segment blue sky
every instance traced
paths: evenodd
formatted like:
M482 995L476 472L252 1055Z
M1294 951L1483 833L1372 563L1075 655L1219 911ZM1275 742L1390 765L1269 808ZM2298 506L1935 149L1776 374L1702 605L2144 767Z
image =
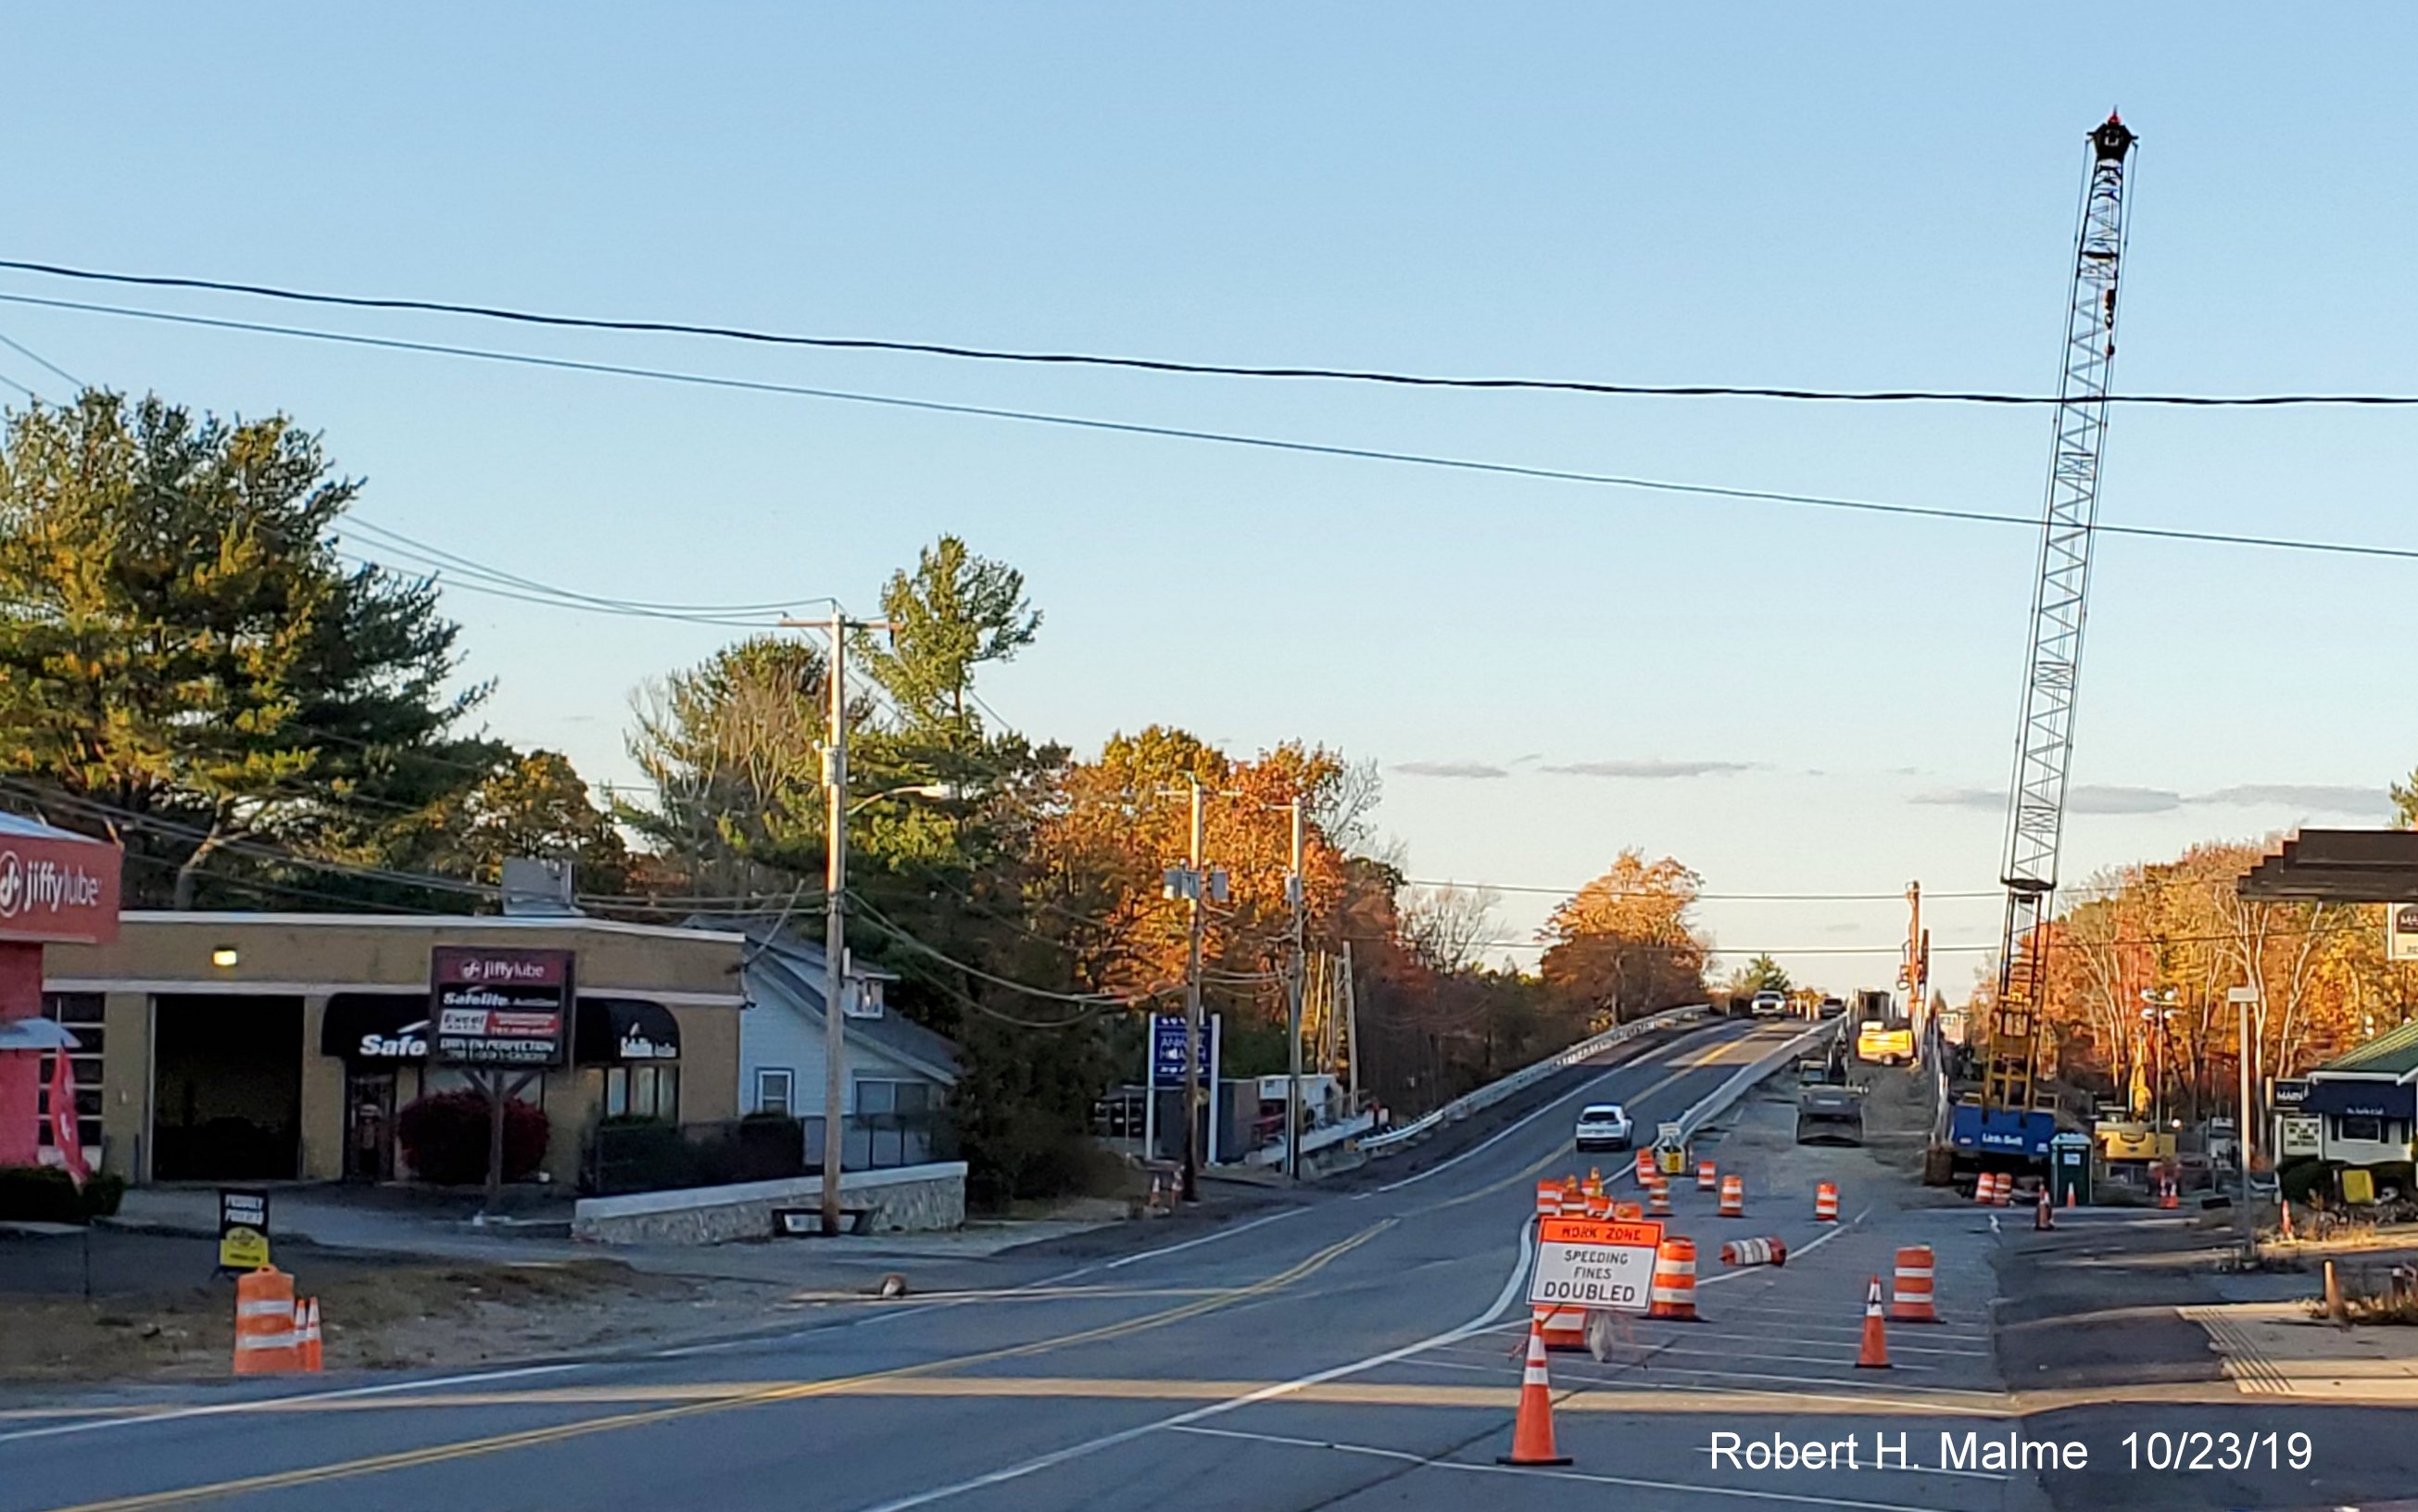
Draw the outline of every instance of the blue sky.
M2118 385L2139 391L2416 390L2407 10L1862 7L498 7L33 9L11 18L5 257L826 333L1240 361L1676 382L2051 388L2086 130L2116 104L2141 134ZM1088 749L1115 727L1174 722L1243 748L1305 735L1387 767L1382 822L1419 876L1574 885L1629 844L1689 861L1712 893L1987 892L1995 876L2034 543L2022 528L1859 517L502 367L0 304L0 330L78 376L228 411L294 413L369 483L362 517L525 574L595 594L714 603L832 594L868 608L886 573L943 529L1021 567L1048 619L1040 643L984 691L1018 725ZM2066 873L2290 825L2380 820L2384 784L2418 764L2418 712L2395 675L2416 565L2108 538L2097 562ZM1020 369L303 312L304 324L883 393L1670 479L1997 511L2038 508L2049 424L2035 411L1438 393ZM2120 413L2104 493L2109 521L2412 545L2404 468L2418 414L2335 411ZM722 632L452 594L496 732L618 779L631 689L712 650ZM1707 904L1724 948L1891 946L1903 909L1881 902ZM1960 987L1997 912L1981 897L1933 909L1942 983ZM1790 964L1837 987L1884 980L1890 957L1800 954ZM297 313L230 298L127 297L125 302L273 320ZM51 376L0 347L0 374L41 388ZM1503 933L1525 934L1543 900L1509 898ZM0 294L90 293L6 273Z

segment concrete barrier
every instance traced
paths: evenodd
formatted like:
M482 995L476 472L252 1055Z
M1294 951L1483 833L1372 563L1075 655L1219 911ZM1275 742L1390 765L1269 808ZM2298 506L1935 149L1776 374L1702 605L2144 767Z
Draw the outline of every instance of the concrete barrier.
M1667 1011L1610 1029L1535 1064L1492 1082L1400 1128L1358 1141L1358 1150L1370 1154L1382 1153L1413 1142L1445 1124L1458 1122L1510 1097L1561 1070L1579 1063L1606 1049L1654 1031L1693 1021L1710 1012L1708 1004L1695 1004Z
M1699 1128L1740 1100L1746 1092L1785 1064L1794 1062L1807 1047L1843 1031L1844 1019L1831 1019L1812 1028L1733 1076L1713 1092L1681 1114L1679 1121L1683 1139L1691 1138Z
M580 1199L574 1208L573 1237L593 1243L703 1245L772 1236L775 1209L818 1207L821 1199L822 1178L810 1177ZM843 1207L851 1211L871 1209L874 1231L924 1231L961 1228L965 1214L965 1163L952 1162L844 1174L841 1186Z

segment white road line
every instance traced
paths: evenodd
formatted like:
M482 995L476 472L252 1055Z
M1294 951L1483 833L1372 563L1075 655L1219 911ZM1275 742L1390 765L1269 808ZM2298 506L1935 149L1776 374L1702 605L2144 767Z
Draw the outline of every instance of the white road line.
M1901 1504L1860 1500L1833 1495L1808 1495L1598 1474L1552 1467L1508 1466L1436 1459L1416 1453L1370 1445L1183 1425L1178 1430L1201 1435L1338 1452L1401 1462L1422 1468L1470 1474L1537 1477L1733 1500L1848 1508L1862 1512L1951 1512L1935 1504Z
M1289 1396L1307 1388L1374 1369L1483 1331L1510 1308L1526 1283L1533 1249L1528 1226L1522 1226L1519 1259L1492 1306L1467 1323L1418 1342L1259 1389L1244 1395L1068 1445L971 1478L874 1504L861 1512L901 1512L1017 1480L1162 1430L1180 1428L1247 1407ZM1926 1508L1884 1508L1881 1512L1934 1512Z
M555 1364L397 1382L326 1392L215 1403L0 1433L0 1443L117 1428L145 1426L167 1421L259 1412L296 1403L351 1398L563 1372L583 1367L576 1364Z
M1639 1055L1605 1068L1602 1075L1530 1112L1470 1149L1433 1167L1397 1181L1377 1186L1366 1197L1393 1192L1429 1179L1485 1152L1546 1114L1594 1091L1603 1081L1623 1071L1633 1069L1645 1063L1648 1057ZM1681 1041L1674 1041L1657 1048L1675 1048ZM1735 1043L1743 1043L1752 1036L1740 1035Z

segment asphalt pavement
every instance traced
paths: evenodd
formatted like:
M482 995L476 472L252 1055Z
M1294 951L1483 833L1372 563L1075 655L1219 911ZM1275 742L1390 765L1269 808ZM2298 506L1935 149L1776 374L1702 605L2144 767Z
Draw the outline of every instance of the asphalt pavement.
M1717 1219L1711 1196L1678 1182L1674 1227L1701 1246L1698 1323L1627 1322L1594 1354L1556 1353L1552 1366L1563 1469L1503 1467L1520 1380L1534 1182L1580 1168L1569 1135L1581 1100L1622 1100L1647 1131L1772 1052L1801 1026L1727 1024L1640 1050L1443 1157L1112 1256L1002 1255L964 1290L895 1301L836 1300L804 1327L635 1357L554 1362L442 1379L374 1377L92 1393L0 1413L0 1512L214 1505L257 1512L583 1508L597 1512L770 1506L880 1512L914 1507L1212 1509L1838 1506L1934 1512L2047 1506L2044 1476L1988 1459L2028 1410L2001 1377L1992 1343L2001 1235L1982 1214L1913 1188L1863 1152L1794 1146L1783 1090L1747 1104L1705 1147L1747 1180L1747 1218ZM1912 1242L1937 1252L1941 1322L1890 1328L1890 1367L1857 1367L1864 1290ZM1723 1239L1768 1235L1790 1246L1787 1266L1725 1269L1715 1256ZM1814 1221L1814 1182L1840 1184L1844 1222ZM2300 1479L2235 1485L2277 1507ZM2067 1428L2110 1456L2114 1423ZM1807 1443L1825 1446L1823 1469L1803 1467Z

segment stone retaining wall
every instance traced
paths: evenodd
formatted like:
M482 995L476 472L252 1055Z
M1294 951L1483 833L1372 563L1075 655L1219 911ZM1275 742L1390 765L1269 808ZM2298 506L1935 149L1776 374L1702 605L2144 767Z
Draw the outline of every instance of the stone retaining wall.
M775 1209L818 1207L823 1187L819 1175L794 1179L582 1199L575 1204L572 1233L577 1239L604 1244L712 1244L772 1236ZM965 1214L965 1164L953 1161L879 1171L848 1172L842 1177L842 1206L851 1210L871 1208L874 1232L926 1231L961 1228Z

